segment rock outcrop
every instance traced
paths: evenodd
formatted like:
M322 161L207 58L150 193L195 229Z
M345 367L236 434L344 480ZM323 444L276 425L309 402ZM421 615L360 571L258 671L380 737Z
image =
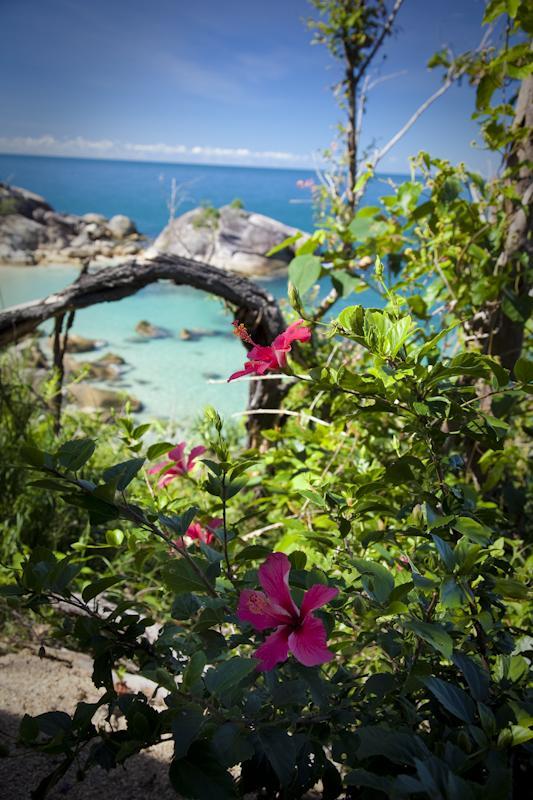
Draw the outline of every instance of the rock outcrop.
M91 352L99 349L106 344L105 340L99 340L87 338L78 334L71 333L69 336L67 341L66 352L71 353L80 353Z
M145 338L152 338L156 339L163 338L167 338L171 335L169 331L164 328L155 325L146 320L141 320L135 327L135 332L139 335Z
M294 255L294 251L290 246L268 258L267 253L286 239L298 233L297 229L288 226L274 219L230 205L218 209L210 208L198 208L188 212L170 222L144 254L149 259L161 254L180 256L198 260L226 270L252 276L270 276L283 272ZM302 236L297 244L305 241Z
M102 215L92 213L81 216L57 213L42 197L26 190L0 182L0 264L31 265L42 263L54 263L83 261L88 258L96 262L125 259L141 252L144 248L143 237L138 233L132 220L120 214L108 219Z
M142 404L137 398L118 392L108 389L97 387L83 382L73 384L68 387L68 396L82 409L88 411L96 410L121 412L128 403L132 412L136 412L142 410Z

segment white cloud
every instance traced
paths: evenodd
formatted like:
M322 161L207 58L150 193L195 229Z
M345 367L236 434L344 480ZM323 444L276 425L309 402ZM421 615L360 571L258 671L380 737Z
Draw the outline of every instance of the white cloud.
M138 143L107 139L90 139L80 135L72 138L57 138L49 134L37 137L0 137L0 152L15 154L68 156L106 158L118 158L134 160L156 160L162 158L190 163L212 163L246 165L282 166L313 166L313 158L311 153L303 154L273 150L257 151L242 147L229 147L197 145L171 144L161 142L151 143Z

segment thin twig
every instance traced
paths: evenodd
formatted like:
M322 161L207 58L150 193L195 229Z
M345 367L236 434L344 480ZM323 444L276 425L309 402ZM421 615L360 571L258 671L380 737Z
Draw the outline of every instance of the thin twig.
M328 427L332 427L332 423L323 420L314 416L306 414L307 413L283 409L257 409L253 410L250 410L232 413L232 417L266 414L277 415L284 415L297 417L309 420L321 425Z

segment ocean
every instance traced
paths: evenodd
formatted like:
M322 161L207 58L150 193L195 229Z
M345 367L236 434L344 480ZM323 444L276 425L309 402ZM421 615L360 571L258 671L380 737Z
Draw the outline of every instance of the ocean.
M211 404L227 417L246 408L248 383L209 383L226 378L243 364L245 354L241 344L231 334L231 317L218 300L192 289L164 283L148 287L132 297L82 310L76 314L74 333L107 341L104 349L86 357L98 357L108 350L121 355L128 364L122 381L111 385L138 397L145 407L139 416L164 418L185 431L201 413L204 405ZM0 179L41 194L58 211L79 214L96 211L109 217L120 212L132 218L141 232L151 239L165 226L169 217L168 203L173 179L179 188L179 215L205 201L219 207L238 197L247 209L262 213L307 231L313 230L313 215L308 193L297 188L296 181L315 176L311 170L276 169L0 155ZM0 267L0 308L43 297L64 287L78 275L78 268L64 265L32 268ZM134 335L134 327L143 318L170 330L174 335L168 339L142 340ZM391 189L386 182L390 176L383 175L372 181L365 202L372 205ZM183 328L203 328L216 334L185 342L178 337ZM286 298L286 279L278 278L264 283L279 300ZM373 297L358 294L356 302L372 303Z

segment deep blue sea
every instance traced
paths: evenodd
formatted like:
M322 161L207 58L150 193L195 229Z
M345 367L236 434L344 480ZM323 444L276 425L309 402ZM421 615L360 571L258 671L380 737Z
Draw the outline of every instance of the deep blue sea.
M79 311L73 329L81 335L106 340L107 346L96 357L109 350L121 354L128 362L128 370L120 386L141 399L146 407L142 415L164 417L186 430L207 404L212 404L227 416L245 408L248 383L217 384L209 383L214 377L225 378L242 365L244 358L243 346L229 334L232 320L219 301L195 290L166 284L149 286L133 297ZM247 209L262 213L307 231L313 230L313 215L308 193L297 188L296 181L315 176L311 170L276 169L0 155L0 180L26 188L44 196L56 210L76 214L96 212L109 216L121 213L133 218L141 232L151 239L166 225L169 217L168 202L173 178L179 188L180 203L177 213L183 213L204 201L219 207L239 197ZM36 299L63 288L77 276L78 268L63 265L31 268L0 267L0 308ZM140 319L147 319L170 330L175 337L144 342L135 337L134 328ZM402 177L381 175L370 184L365 200L370 206L391 190L386 181L391 176L398 182ZM184 342L178 336L184 327L212 330L220 335ZM269 289L281 300L286 296L286 279L267 281ZM359 294L354 302L365 302L365 297Z

